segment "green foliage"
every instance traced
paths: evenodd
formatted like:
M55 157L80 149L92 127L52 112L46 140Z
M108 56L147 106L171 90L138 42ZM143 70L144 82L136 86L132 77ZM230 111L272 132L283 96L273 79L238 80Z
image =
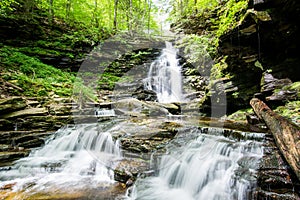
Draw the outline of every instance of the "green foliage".
M17 5L18 3L17 4L16 0L1 0L0 3L0 16L2 15L6 15L11 12L15 10L15 9L13 5Z
M19 18L29 22L35 21L41 23L46 23L50 25L56 24L60 24L67 29L67 26L72 27L76 27L78 31L73 33L74 38L68 38L68 40L73 39L75 43L79 41L82 42L88 38L84 37L79 37L89 35L89 40L95 41L99 41L99 38L102 39L103 33L110 35L119 31L144 32L148 29L152 31L159 29L152 14L156 11L153 8L151 0L118 0L118 4L114 5L116 1L108 0L38 0L0 0L0 15L13 19ZM115 12L116 16L114 17Z
M64 72L51 66L44 64L37 59L26 55L21 52L16 48L5 46L0 49L0 66L3 70L2 78L7 81L12 83L24 90L23 94L17 93L15 95L38 96L47 96L56 95L60 96L69 97L73 94L73 84L75 80L75 77L72 73ZM78 82L81 90L88 90L82 83ZM91 95L92 93L88 94Z
M221 7L221 9L218 13L219 17L219 21L216 21L217 27L218 25L218 30L216 31L216 35L219 36L223 35L225 33L230 30L231 30L237 26L239 21L242 17L242 13L244 12L245 14L248 4L248 0L242 0L238 1L234 0L230 0L226 2L225 6Z
M287 102L284 106L280 106L275 109L274 111L279 114L291 120L295 123L299 125L300 125L300 101L290 101L292 102Z
M263 71L264 70L262 64L258 61L257 60L254 64L255 66L259 68Z
M171 17L176 26L185 29L182 31L189 33L180 41L178 46L183 48L185 54L198 71L202 69L205 70L211 70L211 73L203 73L206 74L210 74L210 79L213 80L228 76L224 71L228 67L224 59L219 59L215 65L211 66L211 62L207 62L207 60L213 60L217 55L217 50L220 36L237 27L240 21L246 13L246 11L248 4L248 0L231 0L215 1L205 0L201 1L197 0L179 1L173 1L173 13ZM262 66L257 62L255 66L261 68Z
M210 58L216 54L217 48L218 43L216 38L212 35L201 35L189 34L191 35L186 35L177 43L177 47L180 48L184 48L184 52L187 57L188 57L190 63L191 62L198 62L200 58L201 59L205 59L203 60Z
M198 1L192 0L181 1L175 0L173 0L170 2L172 6L171 19L171 21L177 21L181 20L186 16L202 13L206 11L207 10L215 8L218 4L220 2L217 0L196 0Z
M119 0L116 6L115 1L109 0L78 0L74 1L68 0L53 0L52 5L49 0L41 0L37 5L41 10L48 11L47 13L50 21L56 18L63 19L70 24L78 26L79 25L83 27L89 27L90 31L97 35L97 32L101 31L108 32L115 31L114 28L114 12L116 11L117 30L126 30L135 31L142 30L142 32L149 23L153 29L156 24L154 23L153 18L149 12L149 7L150 1L136 0ZM150 23L148 22L150 18Z
M115 86L115 83L119 81L120 79L120 77L112 74L108 72L104 72L101 76L98 83L99 84L99 88L102 89L113 90Z
M233 113L226 118L233 120L237 120L246 121L246 115L248 114L252 115L250 114L254 114L254 112L252 108L249 108L245 109L239 110Z
M227 56L224 57L217 62L212 67L210 76L210 80L216 80L221 78L225 76L224 71L228 66L226 62L226 60Z
M184 55L188 62L192 64L197 68L195 69L203 75L205 75L209 74L209 72L212 66L211 67L212 61L212 57L216 54L217 48L217 39L212 35L203 35L199 36L194 34L189 34L191 35L185 35L181 40L177 42L177 47L179 48L183 48Z

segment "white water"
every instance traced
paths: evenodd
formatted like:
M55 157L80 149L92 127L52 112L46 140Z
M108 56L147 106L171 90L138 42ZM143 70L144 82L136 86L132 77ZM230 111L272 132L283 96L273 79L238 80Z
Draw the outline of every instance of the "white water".
M253 191L255 187L255 170L263 152L261 143L253 141L233 141L221 136L202 134L188 144L178 149L173 149L171 154L163 156L159 165L159 172L157 176L139 179L134 186L129 199L158 200L229 200L235 199L240 200L251 199L253 196Z
M152 90L157 93L158 101L162 103L175 102L180 102L183 100L182 89L182 84L181 67L179 64L177 57L177 51L170 42L166 42L166 47L163 51L162 55L156 60L151 64L148 74L148 77L144 80L145 84L145 89Z
M29 157L21 159L15 163L12 170L0 172L0 178L3 182L0 183L0 187L10 183L17 183L14 187L14 191L22 190L31 184L35 185L30 190L39 191L53 187L66 188L71 191L72 188L95 187L100 183L113 183L113 169L112 160L118 158L120 155L120 151L118 142L114 142L108 130L103 132L97 124L82 124L80 125L65 127L57 131L53 137L54 138L49 139L45 146L30 154Z
M115 116L115 111L112 109L97 109L95 111L95 115L98 117Z

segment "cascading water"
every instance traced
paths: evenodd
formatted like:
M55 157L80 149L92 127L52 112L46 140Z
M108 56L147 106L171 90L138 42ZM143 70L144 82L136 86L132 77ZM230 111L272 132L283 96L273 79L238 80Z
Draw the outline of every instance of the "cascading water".
M115 116L116 115L114 110L112 109L97 109L95 111L95 115L98 117Z
M245 141L235 141L219 135L211 135L200 133L196 131L188 134L198 135L189 144L174 148L173 146L170 154L163 156L158 167L159 171L156 176L138 179L134 186L130 195L129 199L158 200L222 200L229 200L234 199L243 200L253 198L256 180L255 175L255 171L259 160L262 156L263 149L261 143L249 140ZM177 145L182 139L186 141L186 137L177 140Z
M157 95L158 101L162 103L175 102L179 102L183 101L182 88L182 84L181 67L177 58L177 51L170 42L166 42L166 47L163 51L162 55L156 60L151 64L148 74L148 76L144 81L145 85L145 89L154 91Z
M11 171L0 171L0 187L9 184L15 184L14 191L20 191L26 188L26 191L41 191L53 188L67 189L69 191L76 188L95 187L100 183L104 183L109 184L114 182L113 177L113 159L118 159L121 155L118 142L114 142L112 137L108 131L103 131L101 127L97 124L83 124L74 126L67 126L57 131L52 138L48 140L45 146L31 153L29 157L21 159L15 163ZM28 185L35 185L28 190Z

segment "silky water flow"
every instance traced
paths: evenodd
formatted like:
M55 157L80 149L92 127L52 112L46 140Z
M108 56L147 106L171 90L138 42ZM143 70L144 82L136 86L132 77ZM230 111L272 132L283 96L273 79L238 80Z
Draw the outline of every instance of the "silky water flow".
M168 153L161 157L159 164L155 167L157 171L156 175L144 178L139 178L131 190L128 190L128 199L159 200L231 200L235 199L240 200L252 199L255 195L256 181L255 173L258 166L259 161L263 154L262 142L250 140L239 141L222 136L224 130L211 128L205 133L200 130L195 130L190 132L186 132L182 137L175 138L172 143L182 145L169 145ZM186 141L191 135L195 135L190 141ZM256 134L260 138L264 136Z
M121 155L118 142L115 142L108 131L102 131L98 124L82 124L78 125L66 126L56 132L46 143L43 147L35 150L26 158L20 159L13 165L11 170L5 170L0 172L0 187L9 184L14 184L13 191L20 191L26 189L28 192L33 191L37 192L49 189L53 187L57 188L70 190L75 189L89 187L98 187L100 183L104 183L109 184L114 182L113 178L114 174L112 169L114 164L113 160L118 159Z

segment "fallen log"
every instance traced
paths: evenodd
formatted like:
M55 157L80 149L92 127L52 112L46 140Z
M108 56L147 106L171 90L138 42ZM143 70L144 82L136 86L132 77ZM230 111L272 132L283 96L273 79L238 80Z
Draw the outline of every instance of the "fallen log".
M300 181L300 127L295 124L291 122L285 118L274 112L262 101L256 98L253 98L250 103L257 116L264 121L270 130L275 140L277 146L289 165L296 175Z

